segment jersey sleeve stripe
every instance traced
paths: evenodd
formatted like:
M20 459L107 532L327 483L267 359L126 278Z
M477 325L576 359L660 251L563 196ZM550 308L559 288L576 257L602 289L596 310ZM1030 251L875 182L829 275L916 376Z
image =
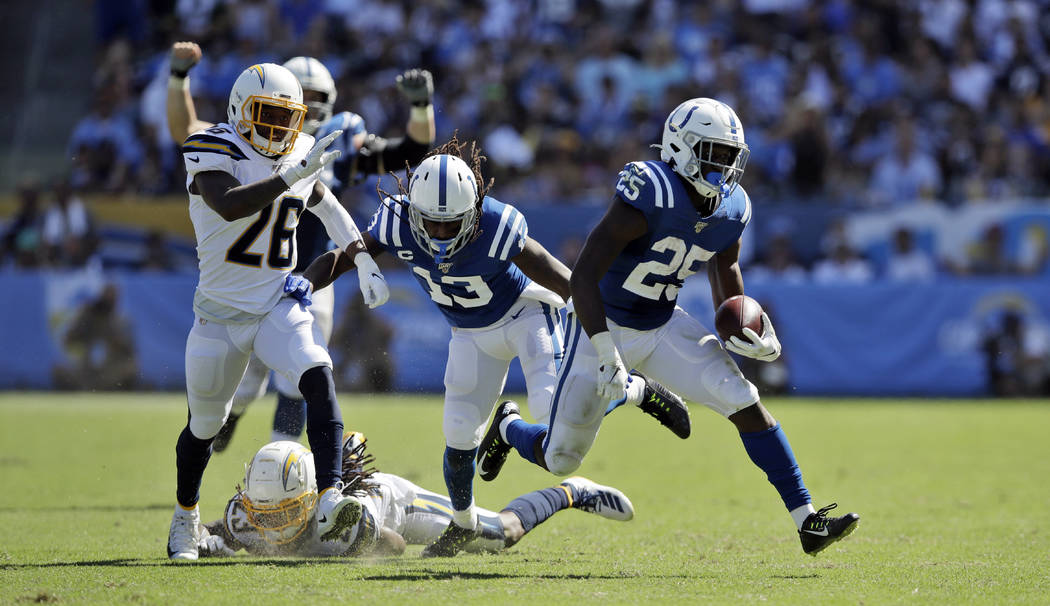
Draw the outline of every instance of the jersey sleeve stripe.
M499 257L500 260L507 260L511 247L515 240L515 236L523 220L523 215L519 212L515 212L515 218L511 227L508 231L507 236Z
M664 201L665 193L662 184L647 163L639 163L640 166L654 186L655 198L655 208L664 208Z
M218 137L202 134L190 136L184 143L182 148L184 152L189 151L211 153L218 153L226 155L238 160L246 159L247 157L239 148L230 141Z
M504 228L505 228L510 215L513 209L509 206L505 206L501 215L500 221L494 233L488 254L489 257L495 257Z
M389 207L387 204L383 204L380 213L380 219L379 228L377 234L378 234L380 243L386 245L390 245L387 236L387 228L389 212Z
M748 195L744 192L745 207L744 211L742 215L741 222L746 226L749 222L751 217L752 211L752 207L750 199Z
M657 174L661 185L666 196L667 208L674 208L674 195L672 187L664 170L660 166L653 163L651 166L652 171Z
M402 206L399 204L390 211L391 235L392 242L395 247L402 247L401 231L402 225L402 219L401 214Z

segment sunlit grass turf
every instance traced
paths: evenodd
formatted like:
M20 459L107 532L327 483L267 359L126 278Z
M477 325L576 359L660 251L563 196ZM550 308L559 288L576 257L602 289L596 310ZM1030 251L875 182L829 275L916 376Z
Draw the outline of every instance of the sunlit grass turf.
M693 407L693 436L683 442L636 410L621 410L609 418L580 473L625 490L637 508L636 520L620 524L573 510L556 515L508 552L493 556L462 555L451 560L420 560L415 546L403 558L372 560L311 560L236 558L185 565L169 565L164 549L174 494L174 442L185 421L184 397L178 394L0 394L0 602L202 604L314 603L318 600L451 604L558 603L821 603L1046 604L1050 599L1050 453L1048 402L771 400L766 404L785 427L818 507L832 501L863 516L858 531L815 558L803 555L792 524L776 494L749 460L729 423L703 408ZM340 398L348 428L364 431L381 468L443 492L439 397L382 397L346 394ZM202 492L203 517L217 519L254 450L268 439L274 401L268 397L255 404L241 424L229 451L213 456ZM556 483L555 478L513 456L495 483L476 482L477 503L496 510L522 492Z

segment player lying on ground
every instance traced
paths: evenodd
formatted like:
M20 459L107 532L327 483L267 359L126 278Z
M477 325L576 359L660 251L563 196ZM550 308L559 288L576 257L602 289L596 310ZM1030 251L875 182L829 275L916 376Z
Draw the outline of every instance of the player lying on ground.
M345 111L332 115L338 92L329 70L316 58L299 56L288 60L283 66L293 73L301 84L307 111L301 131L320 139L337 130L343 131L331 144L328 151L339 151L341 155L320 173L320 179L339 201L348 185L359 184L367 175L384 173L387 168L397 170L418 163L433 143L435 134L434 114L431 100L433 93L432 77L427 70L411 69L397 76L396 84L404 99L411 104L405 137L386 139L367 133L363 119L353 112ZM194 42L177 42L171 47L171 72L167 101L167 115L170 134L175 141L183 142L194 132L208 128L214 124L199 120L189 90L189 73L202 57L201 48ZM239 419L249 404L263 395L269 383L270 371L254 354L235 393L229 417L213 441L213 450L220 453L227 447ZM277 395L272 440L298 439L306 422L306 403L297 387L276 372L274 379ZM299 257L293 273L301 273L313 259L333 247L320 220L311 213L303 213L299 218L294 242ZM319 341L328 344L332 333L335 299L332 287L314 292L309 311L314 319L314 330Z
M408 544L429 544L438 538L453 518L449 497L425 490L401 477L372 469L373 457L365 453L365 437L353 431L343 438L343 478L348 482L344 491L358 503L358 520L333 541L320 541L317 529L316 491L312 454L298 442L280 441L265 445L254 457L247 468L244 487L228 502L223 519L208 524L199 542L201 556L229 556L242 548L252 555L331 556L395 555L403 552ZM622 522L633 518L633 505L620 490L596 484L583 477L572 477L558 485L518 496L499 512L478 509L479 533L465 546L465 550L494 552L511 547L537 526L559 511L574 508Z
M498 472L511 446L524 458L558 475L575 471L594 442L610 398L638 389L627 382L629 368L640 369L686 399L703 404L727 418L736 426L750 459L766 473L796 523L804 551L813 555L853 531L860 517L854 513L830 519L825 515L835 504L816 511L784 431L760 402L757 389L744 377L713 334L674 303L683 281L706 264L715 308L731 296L745 293L738 261L741 234L752 216L751 202L739 183L748 155L741 123L732 108L714 99L698 98L681 103L665 120L660 161L632 162L620 173L613 202L588 238L572 274L574 309L567 317L567 354L560 372L549 425L527 424L510 408L499 408L481 445L483 478L486 468ZM749 342L733 337L725 347L741 355L770 362L780 355L781 347L768 317L763 315L763 334L749 333Z
M535 419L546 421L563 348L559 311L569 294L569 270L529 235L525 216L512 206L487 195L492 185L481 177L481 152L472 144L469 148L453 138L407 174L407 191L399 179L399 195L385 194L364 238L371 255L388 252L410 265L415 278L450 323L452 332L444 382L445 390L443 429L446 441L443 463L447 488L455 514L447 534L424 551L427 556L453 556L477 531L477 515L472 504L475 460L487 419L503 388L511 360L518 357L525 375L529 408ZM335 277L354 266L351 259L334 251L319 257L304 273L306 295L311 287L326 287ZM656 407L647 398L642 409L681 434L688 435L688 415L684 407ZM639 378L633 404L643 404L641 397L654 391Z

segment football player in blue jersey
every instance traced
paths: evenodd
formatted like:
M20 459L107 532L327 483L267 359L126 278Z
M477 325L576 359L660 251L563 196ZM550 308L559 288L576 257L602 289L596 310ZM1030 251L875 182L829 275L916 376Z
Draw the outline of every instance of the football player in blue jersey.
M614 199L582 249L570 281L574 307L567 317L566 356L560 371L548 425L528 424L511 410L496 415L480 448L496 472L512 446L526 459L562 476L575 470L592 445L606 410L606 402L630 388L628 368L640 369L686 399L704 405L728 418L736 426L750 459L766 473L796 523L805 553L814 554L853 531L860 517L855 513L829 518L826 514L835 504L816 511L784 431L759 400L757 389L746 379L712 333L675 304L684 280L706 264L715 308L731 296L745 293L738 261L741 234L752 216L751 202L739 182L749 154L740 120L729 106L713 99L697 98L682 103L666 118L660 147L661 161L629 162L619 176ZM733 337L724 347L742 356L772 362L782 350L768 316L763 315L763 334L748 333L749 341Z
M367 133L363 119L353 112L345 111L332 115L338 92L329 70L316 58L299 56L289 60L282 65L293 73L302 85L304 104L308 107L302 130L319 140L338 130L343 131L327 149L340 152L339 157L322 171L321 180L339 200L347 186L357 184L369 174L383 174L387 168L401 169L406 163L416 165L432 145L435 135L434 115L431 100L433 89L432 77L427 70L410 69L397 77L397 87L411 106L405 137L386 139ZM177 42L172 46L167 112L170 134L175 141L183 141L192 133L213 125L197 118L194 104L189 94L188 73L203 57L199 46L192 42ZM263 395L269 383L270 369L253 356L234 397L230 415L213 442L213 450L220 452L226 449L239 419L249 404ZM297 440L306 424L306 403L298 389L276 373L274 379L277 395L272 440ZM298 262L293 271L300 274L313 259L331 248L330 240L320 221L311 213L302 213L296 231ZM314 291L310 308L318 338L328 344L333 330L334 299L333 288Z
M487 195L492 182L485 183L480 172L481 154L475 145L468 149L453 138L408 174L407 190L399 179L399 195L384 195L365 236L366 247L376 255L388 251L411 266L413 275L453 327L446 368L443 428L446 440L443 468L455 516L444 534L424 550L424 556L452 556L476 535L477 519L472 486L478 449L487 418L504 386L510 362L518 357L525 375L530 413L538 420L548 419L556 374L563 351L559 310L569 296L569 270L529 235L526 220L518 210ZM332 251L317 259L302 275L299 293L308 300L311 287L325 287L340 274L354 267L352 260ZM679 403L676 430L688 432L688 415ZM638 397L659 388L634 381ZM513 402L504 402L499 409L518 408ZM662 423L672 425L670 420L655 414Z

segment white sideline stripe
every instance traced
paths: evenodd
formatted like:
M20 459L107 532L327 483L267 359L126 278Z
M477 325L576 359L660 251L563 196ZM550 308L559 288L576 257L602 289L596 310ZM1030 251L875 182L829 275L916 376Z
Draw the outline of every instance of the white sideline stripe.
M515 235L523 219L523 215L519 212L518 212L512 225L508 231L507 237L499 258L501 260L507 260L507 259L511 246L515 239Z
M655 206L658 208L663 208L664 195L662 190L657 182L657 178L653 173L654 171L645 163L639 163L643 170L647 175L652 183L655 194Z
M499 244L502 231L505 227L510 215L512 209L510 206L506 206L501 215L500 221L496 229L487 255L494 258Z

